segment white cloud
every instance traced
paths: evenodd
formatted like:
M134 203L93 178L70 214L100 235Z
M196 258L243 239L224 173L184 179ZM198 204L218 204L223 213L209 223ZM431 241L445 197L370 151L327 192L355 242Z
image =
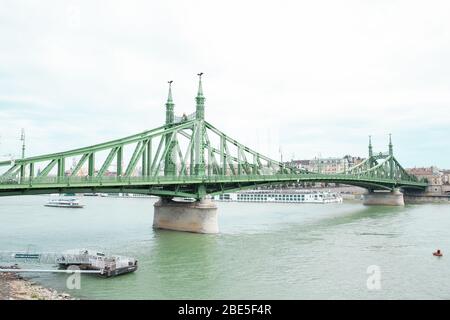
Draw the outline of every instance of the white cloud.
M306 157L352 153L365 154L367 135L372 134L381 141L391 131L401 144L395 146L414 158L415 143L422 143L431 129L441 128L443 134L450 123L447 112L450 102L450 20L450 4L444 0L425 4L420 1L208 1L127 2L115 1L73 1L22 2L2 1L0 37L0 102L2 149L17 149L17 140L11 139L25 124L30 137L39 137L39 146L30 146L30 152L38 153L85 145L155 127L163 122L167 80L174 80L174 96L177 113L193 111L197 72L205 71L206 119L231 136L277 158L280 143L285 154ZM417 164L450 166L448 154L442 152L450 143L443 141L433 158L418 153ZM407 157L407 164L416 163ZM63 134L64 141L56 139Z

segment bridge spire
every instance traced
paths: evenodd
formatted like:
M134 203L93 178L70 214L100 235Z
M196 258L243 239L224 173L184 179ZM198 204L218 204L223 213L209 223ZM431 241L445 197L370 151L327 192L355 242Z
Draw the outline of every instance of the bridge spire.
M389 137L389 156L390 154L389 161L389 169L390 167L389 174L390 178L393 179L395 178L394 164L393 149L392 139L392 135L390 132Z
M389 155L391 155L392 157L393 153L393 148L392 139L392 135L390 132L389 137Z
M204 119L204 104L205 98L203 94L202 84L202 80L201 78L203 74L203 72L196 74L200 77L199 78L198 92L196 98L196 118L200 120L200 119Z
M205 175L205 139L205 135L206 131L204 117L204 105L205 97L203 96L202 81L201 76L202 78L203 72L197 74L199 78L198 91L196 98L196 113L197 127L196 134L194 138L195 154L195 173L199 176ZM199 199L201 197L200 193L205 193L199 189Z
M25 131L23 127L21 130L21 136L20 140L22 141L22 152L21 156L23 160L25 157Z
M171 79L169 82L168 80L169 88L169 89L167 101L165 105L166 105L166 125L169 125L173 123L174 121L174 105L172 97L172 92L171 87L173 82Z
M369 152L369 157L372 157L373 155L373 151L371 139L371 135L369 135L369 148L368 146Z
M175 175L175 165L172 158L173 150L175 146L174 142L171 138L171 134L167 134L164 138L165 140L165 146L168 151L164 160L165 161L164 170L164 175L166 176ZM166 104L166 126L171 126L174 122L174 105L172 97L172 91L171 89L173 81L172 80L168 81L169 85L168 96Z

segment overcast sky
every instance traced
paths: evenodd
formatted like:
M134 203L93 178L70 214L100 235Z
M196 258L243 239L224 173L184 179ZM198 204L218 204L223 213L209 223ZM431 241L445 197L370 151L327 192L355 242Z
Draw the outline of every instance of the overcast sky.
M353 155L366 156L368 135L372 135L375 151L387 150L388 134L393 133L394 153L405 167L435 165L450 169L450 1L241 1L76 1L0 1L0 156L11 153L20 155L20 128L25 128L27 137L27 156L59 151L101 142L159 126L164 122L168 80L172 80L176 114L194 112L198 72L204 72L205 115L208 121L235 139L278 160L280 146L285 159Z

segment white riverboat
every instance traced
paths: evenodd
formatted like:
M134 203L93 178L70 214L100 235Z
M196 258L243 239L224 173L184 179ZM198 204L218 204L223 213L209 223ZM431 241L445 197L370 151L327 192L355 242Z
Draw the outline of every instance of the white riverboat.
M340 203L344 200L341 195L337 193L322 191L289 190L253 190L249 191L243 191L235 193L226 193L214 196L214 200L219 201L242 202L259 202L282 203Z
M73 208L82 208L85 206L81 204L77 198L69 197L60 197L62 198L49 199L45 205L44 203L44 206L51 207Z

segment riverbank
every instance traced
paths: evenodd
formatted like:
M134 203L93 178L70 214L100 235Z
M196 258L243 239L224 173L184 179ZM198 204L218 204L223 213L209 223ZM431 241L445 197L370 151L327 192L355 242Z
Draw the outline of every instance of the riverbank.
M0 300L77 300L66 293L58 293L57 291L50 288L45 288L34 283L34 282L24 278L19 274L11 272L0 272Z

